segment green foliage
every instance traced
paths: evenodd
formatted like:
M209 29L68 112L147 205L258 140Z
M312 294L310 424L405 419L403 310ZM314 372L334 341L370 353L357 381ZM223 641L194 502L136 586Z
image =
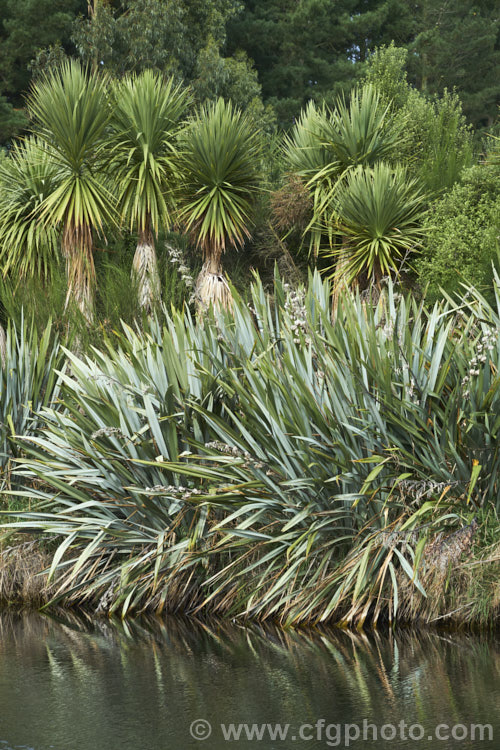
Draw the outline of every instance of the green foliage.
M77 13L83 6L82 0L2 0L0 7L2 26L0 30L0 67L2 71L2 90L8 94L15 106L21 106L23 94L27 91L30 80L29 64L40 48L46 48L52 45L61 43L65 45L67 51L71 46L69 42L72 24Z
M229 52L244 49L255 62L263 88L264 101L274 102L281 125L288 127L308 100L332 102L340 92L347 92L353 81L366 74L365 65L377 48L398 45L401 64L407 56L411 83L430 96L442 96L445 90L457 90L464 103L464 110L469 122L481 127L492 125L499 93L499 23L494 0L484 0L479 4L470 0L459 0L449 7L440 0L429 0L416 4L394 0L372 0L362 3L354 0L309 0L287 5L280 0L252 0L230 24ZM390 67L377 61L377 78L392 77ZM401 87L383 89L388 96L398 95Z
M338 216L338 193L353 170L359 167L369 168L384 159L391 160L399 133L387 123L388 106L382 103L380 95L371 84L365 84L362 88L353 90L349 104L342 98L338 99L334 110L319 111L310 103L293 129L290 137L285 139L285 158L293 172L306 179L313 198L313 218L308 229L312 229L310 246L318 253L326 229L331 243Z
M498 264L500 224L500 178L498 165L486 166L477 166L464 172L461 181L439 201L433 204L427 222L428 231L420 260L417 265L420 283L424 286L428 285L428 299L432 301L442 296L441 287L447 294L464 295L462 283L473 284L491 299L493 294L492 263Z
M57 171L54 161L41 140L33 136L15 144L7 157L0 160L0 260L4 277L9 274L19 278L36 275L45 280L50 278L59 253L59 233L55 227L44 222L39 215L45 200L50 196L57 184Z
M104 220L113 220L112 200L97 167L102 166L102 154L105 146L104 131L110 118L104 78L90 78L77 62L69 61L61 68L38 80L32 89L29 101L29 110L37 132L45 143L56 169L58 185L44 201L43 214L52 223L76 228L90 226L101 230Z
M332 157L326 144L327 112L323 110L319 110L311 100L301 112L289 134L285 134L284 143L284 156L286 165L292 173L309 180L319 172L323 172L330 162Z
M15 136L27 127L28 121L23 111L15 110L12 105L6 97L0 94L0 146L5 145Z
M115 199L107 187L104 169L104 152L106 148L106 130L111 114L104 77L90 76L78 63L69 60L63 66L40 78L33 86L28 104L35 127L54 166L54 183L50 192L40 205L40 218L53 228L62 228L62 250L67 262L68 284L67 304L74 305L88 322L92 320L94 299L95 273L92 251L94 232L102 232L105 223L116 222Z
M42 279L36 276L27 276L20 284L16 277L8 277L0 281L0 307L2 311L2 323L10 321L19 328L24 318L34 325L39 336L51 321L53 331L58 333L64 342L64 307L67 284L62 262L53 265L49 279Z
M110 3L95 2L87 18L80 17L74 27L73 40L82 59L86 64L91 64L94 70L101 67L116 75L122 75L126 72L140 72L149 68L171 73L177 70L178 65L174 51L178 52L184 31L180 3L156 0L134 0L120 5L118 10Z
M195 286L195 279L201 268L201 260L196 252L190 246L188 236L172 232L159 239L159 269L160 275L163 280L162 293L165 309L170 310L171 308L180 309L193 301L193 294Z
M50 322L40 336L33 325L22 319L19 325L9 324L6 333L5 346L0 364L0 483L3 489L7 486L16 486L11 480L13 460L22 454L22 448L19 442L12 439L13 435L28 437L37 433L41 424L38 412L45 406L53 405L58 396L59 388L59 377L56 371L63 366L63 353L56 338L52 334Z
M252 64L244 52L237 52L231 57L222 57L218 46L212 38L205 48L201 50L198 56L195 74L192 85L196 100L201 103L209 100L213 101L220 97L231 101L234 106L247 113L263 133L273 134L276 129L276 120L274 112L270 105L264 106L261 97L261 86L258 81L257 73Z
M468 119L477 127L490 125L495 116L500 92L500 51L499 47L500 23L497 6L494 0L456 0L451 4L444 5L442 0L425 0L416 7L418 33L412 45L411 66L413 75L420 89L430 94L442 95L446 89L458 91Z
M83 352L94 346L105 347L105 341L121 329L122 321L131 326L141 327L144 323L144 316L138 307L136 285L131 277L130 268L136 245L136 238L128 232L121 234L110 232L106 244L95 248L96 276L97 283L94 320L90 323L70 306L66 308L67 280L63 261L60 257L52 264L50 277L42 278L35 274L29 275L20 282L16 275L11 275L0 282L0 304L4 321L12 320L19 329L24 318L34 324L39 337L50 323L53 331L68 348L72 348L76 339ZM160 232L159 243L159 269L162 282L162 297L167 307L172 304L180 308L191 298L194 284L190 271L186 264L193 265L193 260L187 253L172 260L166 248L174 249ZM180 244L181 238L175 237L175 243Z
M367 84L362 87L353 89L348 105L343 97L337 100L336 107L326 121L325 141L330 157L328 166L324 171L329 175L340 177L351 168L359 166L372 166L380 160L390 160L397 141L398 133L387 127L387 109L381 101L380 94L372 85Z
M408 49L401 47L397 47L393 40L390 45L377 47L366 63L366 71L362 80L362 84L370 84L376 88L386 105L397 110L406 104L409 92L406 69L408 57Z
M253 100L260 97L261 87L258 81L257 74L252 65L244 53L240 53L232 58L225 58L221 56L218 46L212 38L204 49L200 51L197 62L197 74L192 84L197 101L202 102L208 99L215 100L220 97L231 100L234 105L243 110L249 106Z
M492 126L499 93L499 25L494 0L458 0L450 10L439 0L427 0L417 5L400 0L306 0L287 4L280 0L90 0L53 0L0 0L0 47L1 91L16 109L20 107L32 73L37 74L76 52L94 71L103 68L115 77L152 68L190 83L196 81L201 90L211 89L211 96L233 97L238 107L255 86L262 86L262 99L258 106L276 105L265 116L277 115L280 125L288 129L309 100L330 105L340 93L346 93L365 71L365 65L376 49L396 43L402 56L409 50L408 62L411 83L430 96L441 96L446 90L459 92L468 121L481 128ZM6 131L12 113L5 112Z
M364 80L374 86L391 112L393 125L397 138L394 144L392 158L405 164L421 182L429 193L437 193L451 187L459 177L462 170L472 164L472 132L466 121L458 94L444 90L441 97L430 98L409 85L405 68L408 57L407 50L392 45L376 49L368 61Z
M112 134L106 158L108 162L107 166L113 189L117 196L122 219L129 228L142 232L152 231L158 233L159 228L169 224L173 205L172 194L177 171L175 160L177 150L175 136L189 103L189 94L187 90L175 85L172 79L166 79L161 75L148 70L136 76L128 76L115 84L113 95L111 130Z
M446 91L440 99L429 100L417 92L409 92L408 101L395 118L396 123L400 124L405 135L396 154L397 158L409 164L410 168L429 192L437 194L451 187L459 178L462 170L472 165L472 133L462 112L462 106L457 94Z
M207 103L194 118L182 135L180 166L182 181L179 191L180 204L179 219L196 239L196 243L208 257L218 257L229 246L237 247L243 245L245 237L249 236L252 207L257 186L259 163L259 135L250 120L229 102L219 99L214 103Z
M500 166L500 136L490 133L486 139L485 150L486 151L485 158L485 164L492 165ZM500 132L500 119L496 124L495 132Z
M354 0L311 0L286 5L280 0L253 0L244 4L244 11L230 23L228 39L229 51L233 53L242 48L255 62L263 88L264 101L274 103L281 126L289 128L309 99L333 102L338 95L349 90L370 50L377 44L389 43L393 38L405 40L411 37L412 19L408 4L397 0L385 0L367 3Z
M323 191L328 191L322 199L331 200L331 191L335 189L338 180L358 165L371 166L381 159L390 158L396 143L396 135L388 128L386 123L387 107L382 105L378 92L370 83L359 89L354 89L348 105L343 97L337 100L335 108L331 111L327 109L318 110L313 103L309 103L292 129L291 134L285 138L285 158L292 171L309 179L309 183L313 186L317 183L324 183Z
M359 168L350 173L339 189L337 207L339 228L345 239L339 252L341 260L339 267L348 284L364 276L379 282L382 277L397 273L407 255L414 252L420 244L425 231L421 225L426 214L426 200L415 179L409 179L402 167L392 168L381 162L370 169Z
M17 327L21 326L24 318L32 324L40 337L47 325L51 325L53 331L66 346L72 348L77 340L78 347L85 351L96 345L104 346L104 341L113 331L120 329L122 320L132 325L136 319L141 320L134 294L134 286L130 278L130 253L126 254L124 259L116 257L116 249L111 256L106 253L98 259L96 271L98 278L98 291L95 302L96 315L91 324L82 318L81 314L70 306L66 308L67 280L63 263L54 265L49 279L41 279L36 276L28 277L20 284L14 279L8 278L2 282L0 289L1 305L7 320L11 320Z
M198 54L212 38L219 49L224 42L226 22L238 9L239 3L233 0L124 0L115 7L108 3L95 2L87 18L81 17L75 25L73 39L84 62L92 64L94 70L102 66L111 73L121 75L127 72L140 72L150 68L170 75L176 74L189 81L194 77Z
M68 60L68 56L62 45L58 44L54 44L44 49L39 49L35 56L31 61L29 65L29 70L31 71L33 80L35 80L39 77L55 71L63 66Z
M111 240L108 247L105 251L97 253L96 258L97 291L96 298L96 316L95 323L84 336L87 350L94 345L101 344L106 337L112 335L113 331L121 329L122 322L131 325L142 320L137 303L137 296L134 282L131 278L130 270L134 239L126 235L125 238L116 237Z
M65 377L61 407L44 411L44 432L22 444L30 456L17 471L17 480L36 483L13 496L36 498L42 504L20 515L5 528L42 531L61 540L51 566L58 585L57 598L122 611L151 607L157 610L214 612L294 623L339 620L362 623L366 618L396 617L405 592L422 589L421 576L442 564L422 552L437 534L468 520L475 509L500 505L499 467L500 389L498 384L500 303L493 309L472 290L462 318L448 304L430 310L395 295L391 286L374 308L346 294L333 324L330 315L329 287L315 275L306 293L290 292L276 279L274 306L257 281L252 288L252 310L236 296L232 315L220 312L201 327L180 313L152 323L146 335L127 329L113 346L84 360L70 356L72 377Z

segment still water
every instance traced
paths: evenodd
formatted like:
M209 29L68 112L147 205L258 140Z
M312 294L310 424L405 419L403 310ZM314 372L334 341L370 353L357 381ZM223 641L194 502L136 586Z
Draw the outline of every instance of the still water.
M401 632L396 635L362 635L333 630L299 633L249 627L203 625L174 620L122 624L85 620L69 615L54 620L40 615L18 616L0 616L0 750L31 748L37 750L221 750L232 747L286 750L338 747L365 748L500 748L500 642L494 638L436 633Z

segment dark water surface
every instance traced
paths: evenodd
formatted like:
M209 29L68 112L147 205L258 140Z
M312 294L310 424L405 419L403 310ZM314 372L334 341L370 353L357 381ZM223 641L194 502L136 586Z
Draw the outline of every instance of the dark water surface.
M230 626L210 627L173 620L120 624L87 621L68 615L58 621L40 615L18 616L0 616L0 750L23 747L38 750L222 750L233 747L285 750L337 747L366 748L500 748L500 641L494 638L433 633L361 636L333 630L303 634ZM240 740L223 738L232 731L240 731ZM248 727L228 727L248 722ZM256 733L248 740L246 731Z

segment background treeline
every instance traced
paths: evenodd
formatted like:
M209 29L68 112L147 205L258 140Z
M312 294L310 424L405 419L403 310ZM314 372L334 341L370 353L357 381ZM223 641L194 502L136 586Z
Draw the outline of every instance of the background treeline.
M58 328L95 342L95 334L105 333L150 312L162 301L179 306L184 302L200 307L217 300L227 306L231 295L225 273L239 290L246 290L256 268L265 284L272 284L275 264L292 285L305 280L311 265L334 282L334 307L345 284L368 294L378 293L389 276L431 304L445 294L461 296L463 283L475 285L490 302L494 297L492 267L498 264L500 217L499 138L494 134L496 123L479 141L467 120L458 92L445 90L442 96L430 96L411 85L408 72L409 51L393 43L374 49L353 88L327 101L308 101L285 133L277 128L275 110L255 95L245 101L224 88L224 96L210 97L217 73L185 84L180 76L150 69L112 75L89 56L87 64L58 55L36 75L26 99L27 132L0 155L0 244L2 323L13 317L19 323L22 311L42 329L51 318ZM82 32L91 33L93 21L82 20ZM108 20L114 24L129 16L114 17L107 6ZM76 311L81 315L68 326L68 316Z
M285 3L281 0L89 0L0 0L0 142L5 142L26 124L23 99L33 75L68 54L117 74L151 68L175 75L193 85L199 99L221 95L232 98L237 106L271 105L280 126L288 128L308 100L331 101L340 91L347 91L364 72L364 67L375 47L394 42L408 50L408 72L410 84L430 95L442 95L445 90L458 89L467 119L476 128L491 127L496 116L496 106L500 92L500 21L495 0L427 0L417 3L406 0L303 0Z
M271 280L275 261L291 281L304 280L311 264L329 273L339 270L343 250L364 247L384 229L407 227L402 243L372 246L371 259L384 247L385 261L372 268L369 254L348 279L368 288L370 280L397 274L418 296L427 288L429 302L446 293L460 292L462 282L473 283L492 299L491 266L497 260L500 217L498 167L498 104L500 100L500 24L495 2L429 0L416 4L406 1L303 0L291 3L278 0L165 0L40 2L0 0L0 143L16 157L15 136L40 131L40 125L27 103L32 89L71 58L79 60L95 76L103 72L114 82L152 70L186 91L186 105L179 114L178 128L196 110L221 98L242 112L250 130L259 130L257 149L246 161L252 163L249 198L241 228L218 243L233 250L244 246L244 253L227 252L224 266L235 286L247 289L252 267ZM64 222L55 221L55 233L35 242L53 249L49 284L46 272L41 295L33 286L39 284L40 268L33 275L32 256L17 240L19 257L24 254L24 267L12 263L12 238L19 235L19 225L5 229L14 200L26 207L25 216L51 191L46 175L32 175L31 193L19 188L15 199L2 169L2 217L3 317L17 317L28 302L43 326L49 317L60 319L67 293L66 274L57 248ZM122 204L118 221L97 222L91 231L97 287L97 322L111 328L137 314L129 279L133 250L145 223L124 215ZM195 231L195 215L176 222L179 200L172 196L169 207L150 228L156 237L158 297L178 304L192 298L191 278L197 277L207 248ZM360 108L349 132L342 132L341 139L352 138L347 149L339 140L341 111L356 99ZM377 117L370 122L370 102L359 93L370 84L377 94ZM9 181L21 184L22 160L12 159ZM376 196L386 192L390 181L392 199L374 209ZM365 125L381 147L358 140ZM161 190L171 190L174 181L164 174ZM351 168L377 169L351 178Z

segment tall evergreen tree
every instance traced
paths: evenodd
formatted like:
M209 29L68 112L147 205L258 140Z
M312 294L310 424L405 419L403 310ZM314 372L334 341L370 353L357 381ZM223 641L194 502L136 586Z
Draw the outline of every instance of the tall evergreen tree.
M213 39L219 47L224 43L227 22L239 9L238 0L117 0L113 1L95 0L89 9L88 15L80 18L74 29L74 40L83 61L97 64L114 73L139 72L149 68L170 74L175 73L187 80L194 76L199 52L205 47L209 39Z
M77 14L86 6L85 0L0 0L0 95L0 144L4 144L27 125L26 118L21 110L24 104L24 96L28 89L31 76L29 66L38 49L63 42L68 50L72 48L70 41L71 29Z
M78 12L81 12L87 4L81 0L1 0L0 7L2 18L0 29L0 85L5 93L11 97L14 106L22 106L23 96L28 89L30 78L29 64L38 49L58 42L65 43L70 48L71 29Z
M457 90L463 103L465 113L476 126L490 126L496 116L497 105L500 100L500 19L497 0L426 0L415 7L416 16L419 32L412 47L411 69L417 86L430 94L442 94L445 88Z
M409 4L403 0L303 0L291 3L283 0L245 0L245 11L230 24L228 35L228 51L242 47L255 62L263 88L264 98L275 100L282 124L289 124L310 97L319 100L325 97L333 101L336 94L349 88L373 46L396 39L400 44L412 40L413 22Z

